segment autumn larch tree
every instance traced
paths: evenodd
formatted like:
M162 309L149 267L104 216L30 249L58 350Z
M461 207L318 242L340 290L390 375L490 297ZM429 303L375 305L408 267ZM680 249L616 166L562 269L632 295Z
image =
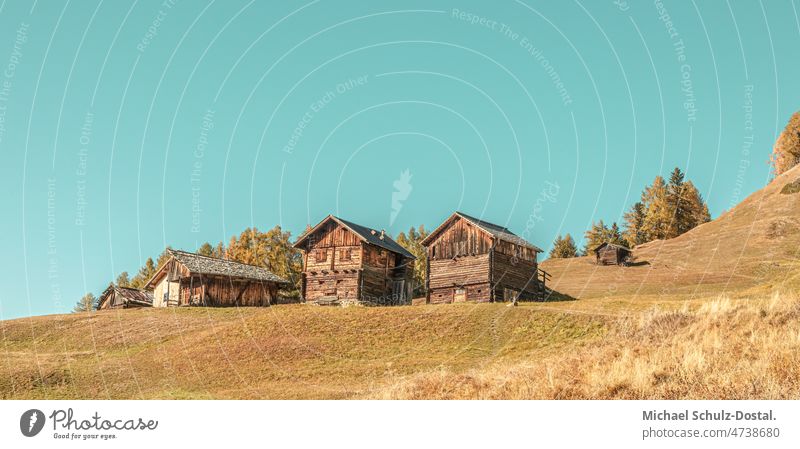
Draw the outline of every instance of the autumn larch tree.
M554 241L553 246L549 254L549 258L572 258L578 256L578 250L574 240L568 232L563 238L560 234Z
M776 140L770 160L775 175L779 175L789 170L800 162L800 111L793 114L785 128Z
M299 287L302 269L302 257L300 251L294 248L290 242L291 232L283 232L280 226L276 226L267 232L262 232L255 228L247 228L238 236L231 237L228 247L224 251L226 259L266 268L277 275L290 281L293 287L285 293L290 296L299 295ZM217 247L222 251L221 246Z
M426 248L420 244L429 234L422 224L416 229L412 226L407 233L400 232L397 236L396 241L417 258L414 265L413 288L413 292L414 296L421 296L425 294L425 282L427 274L427 253Z

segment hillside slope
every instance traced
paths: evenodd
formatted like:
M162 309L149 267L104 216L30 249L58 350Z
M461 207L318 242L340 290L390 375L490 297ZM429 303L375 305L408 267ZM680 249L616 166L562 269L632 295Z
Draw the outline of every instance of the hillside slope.
M634 248L635 267L595 266L593 257L546 260L540 265L554 276L550 285L556 291L580 299L646 300L652 302L713 296L722 293L741 296L789 287L797 287L800 282L800 196L793 187L800 183L800 165L780 176L713 221L702 225L674 239L653 241Z
M198 308L134 309L35 317L0 322L2 345L0 356L0 399L129 398L360 398L406 375L438 369L460 372L503 360L508 361L537 358L546 354L578 348L604 334L606 318L538 311L533 306L512 308L502 304L457 305L378 308L331 308L288 304L269 308L211 309Z

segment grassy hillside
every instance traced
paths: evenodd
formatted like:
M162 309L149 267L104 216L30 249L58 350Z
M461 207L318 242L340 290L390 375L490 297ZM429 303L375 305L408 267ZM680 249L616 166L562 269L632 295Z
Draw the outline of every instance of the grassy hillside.
M599 310L611 307L638 309L675 300L706 299L722 294L737 297L768 294L774 289L800 288L800 194L790 187L800 179L800 165L779 177L771 183L713 221L702 225L674 239L654 241L634 248L636 267L596 266L593 257L569 259L551 259L543 262L542 267L554 276L550 286L559 292L581 299L581 307Z
M537 311L535 307L507 307L501 303L480 305L416 306L385 308L330 308L300 305L277 306L270 308L215 309L186 308L125 310L29 318L0 322L3 345L0 366L0 398L348 398L370 396L402 376L437 369L460 372L500 361L528 360L588 344L605 333L605 318Z
M521 362L500 361L492 365L461 372L438 370L404 378L375 394L377 398L406 399L730 399L800 399L800 300L796 296L774 295L770 298L738 300L723 298L707 302L695 310L689 308L673 311L652 311L617 319L604 337L593 344Z
M800 398L800 301L795 294L800 286L800 167L795 167L724 215L675 239L648 243L635 248L636 267L597 267L587 258L551 260L541 264L554 275L550 287L574 299L509 307L505 304L464 304L378 308L330 308L299 305L234 309L183 308L126 310L27 318L1 322L0 398L650 398Z

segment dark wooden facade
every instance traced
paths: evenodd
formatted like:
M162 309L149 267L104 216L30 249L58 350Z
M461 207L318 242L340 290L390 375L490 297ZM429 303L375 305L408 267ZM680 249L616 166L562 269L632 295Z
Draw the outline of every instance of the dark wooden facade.
M630 262L632 253L630 249L623 246L609 243L603 243L594 250L596 257L596 261L598 265L625 265Z
M213 258L180 251L170 250L171 257L147 283L146 288L153 289L154 307L181 306L205 306L214 307L237 306L269 306L278 302L278 290L289 283L263 268L231 261Z
M367 228L333 216L328 216L317 225L302 235L294 245L303 252L303 270L301 284L301 295L308 303L327 304L339 304L358 303L382 305L410 304L414 264L414 257L382 231Z
M112 283L101 295L98 302L98 310L132 308L151 307L153 303L153 295L148 291L125 287L121 287L117 286Z
M428 262L427 291L427 303L486 302L542 299L545 292L545 273L538 269L537 256L541 250L503 227L456 212L426 238L422 243L427 249Z

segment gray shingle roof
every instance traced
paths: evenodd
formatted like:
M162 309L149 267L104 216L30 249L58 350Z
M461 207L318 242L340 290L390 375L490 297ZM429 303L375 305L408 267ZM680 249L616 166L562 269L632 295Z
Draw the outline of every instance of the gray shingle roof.
M340 221L347 227L360 236L369 243L400 254L410 258L415 258L415 256L391 238L388 234L384 234L383 238L380 237L381 232L354 223L337 217L333 217Z
M612 243L608 242L604 242L598 246L592 252L596 252L605 247L608 247L620 249L630 252L631 252L631 250L625 246Z
M289 282L273 273L265 268L233 261L215 258L178 250L168 249L169 253L180 263L184 265L190 272L199 274L225 276L288 284Z
M114 292L122 297L127 302L133 302L145 305L152 305L153 301L153 296L152 292L126 287L122 287L111 284L101 295L99 304L102 304L107 301L113 291Z

